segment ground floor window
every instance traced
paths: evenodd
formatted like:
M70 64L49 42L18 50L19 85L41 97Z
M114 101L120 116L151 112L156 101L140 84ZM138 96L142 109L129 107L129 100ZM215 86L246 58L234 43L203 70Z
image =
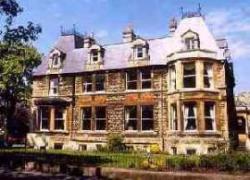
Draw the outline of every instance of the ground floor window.
M171 104L170 115L170 129L173 130L178 130L178 126L177 115L177 108L176 104Z
M210 102L205 102L204 112L205 116L205 130L215 130L216 128L215 120L215 116L214 103Z
M48 130L49 128L49 124L50 114L49 107L41 107L39 110L39 115L40 125L40 129L43 130Z
M196 103L192 102L188 102L190 103L185 103L184 106L184 110L183 114L184 120L184 130L189 131L196 130L197 128L197 114Z
M62 108L55 108L55 120L54 129L57 130L64 130L65 127L64 126L65 122L64 117L64 109Z
M137 130L146 131L150 131L154 129L153 106L151 105L144 105L139 107L135 106L126 106L125 109L125 130Z
M96 124L96 130L106 130L106 108L104 107L96 107L95 110L95 114L96 120L95 118Z
M92 111L91 107L84 107L82 110L82 130L91 130L91 121Z
M196 149L190 148L191 149L186 149L186 154L188 155L192 155L196 154Z

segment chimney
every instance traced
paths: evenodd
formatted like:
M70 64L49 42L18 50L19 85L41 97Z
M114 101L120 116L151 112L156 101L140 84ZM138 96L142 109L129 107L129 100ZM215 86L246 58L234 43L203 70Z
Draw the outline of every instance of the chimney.
M124 29L123 34L123 42L128 43L126 42L131 42L135 39L136 35L135 34L132 27L130 25Z
M84 39L84 43L83 47L86 48L92 47L90 46L94 44L95 44L95 39L94 38L90 36L85 34Z
M177 20L174 18L172 18L169 23L169 31L171 34L174 33L177 28Z

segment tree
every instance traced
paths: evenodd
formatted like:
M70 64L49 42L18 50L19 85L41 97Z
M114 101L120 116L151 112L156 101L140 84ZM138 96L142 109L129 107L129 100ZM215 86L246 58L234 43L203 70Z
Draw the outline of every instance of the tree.
M15 0L0 0L0 16L2 21L3 27L0 32L0 98L0 110L6 119L6 124L7 132L12 133L14 125L18 122L16 118L16 110L17 104L24 104L26 100L29 96L31 91L32 74L33 68L39 65L41 57L37 50L32 45L32 41L34 41L38 38L38 34L41 33L41 27L30 22L26 26L22 25L14 26L13 19L19 15L23 10Z

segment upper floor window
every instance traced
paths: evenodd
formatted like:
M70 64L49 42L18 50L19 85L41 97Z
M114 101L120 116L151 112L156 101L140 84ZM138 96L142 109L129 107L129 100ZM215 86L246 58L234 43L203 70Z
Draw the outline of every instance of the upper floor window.
M52 58L52 67L56 68L60 66L60 59L59 54L54 54Z
M54 122L55 126L54 129L57 130L63 130L65 129L64 122L65 124L64 115L64 109L62 108L55 108L55 124Z
M144 57L143 50L143 46L137 46L136 49L136 57L139 58L143 58Z
M199 35L197 33L192 31L193 30L189 30L183 34L182 37L185 47L185 50L191 50L200 48L200 46Z
M178 126L177 115L177 109L176 104L171 104L170 115L170 129L173 130L178 130Z
M126 82L127 80L126 85L126 89L131 90L136 90L137 88L137 70L133 70L126 73Z
M87 93L85 92L91 92L92 90L92 75L85 75L83 79L83 92Z
M172 66L170 66L170 74L169 72L170 76L170 90L175 90L176 88L176 70L174 65Z
M125 108L125 130L137 130L137 106L128 106L126 107Z
M196 86L196 72L195 63L184 63L183 66L183 87L186 88L195 88Z
M82 110L82 130L91 130L91 124L92 112L91 107L84 107Z
M134 90L138 89L139 86L141 90L142 89L151 89L152 87L152 75L151 70L147 69L143 69L139 71L135 70L128 71L126 74L126 89L129 90Z
M213 73L212 64L208 63L205 63L204 66L204 70L203 74L204 78L204 87L207 88L212 88L213 86Z
M95 90L98 91L104 91L105 89L105 74L96 74L95 79Z
M91 52L91 58L92 62L98 62L99 60L99 53L98 49L92 49Z
M58 89L59 85L59 78L58 77L54 77L50 79L50 86L49 95L57 95L58 93L58 91L59 87Z
M210 102L205 102L204 112L205 116L205 130L214 130L216 129L215 116L214 103Z
M184 130L189 131L196 130L197 128L197 113L196 104L192 102L188 103L185 103L184 106L183 116L184 118Z
M151 80L151 71L147 69L143 70L140 71L141 83L141 89L150 89L151 87L151 83L152 85Z
M50 112L48 107L42 107L40 108L39 109L39 114L40 126L40 130L49 130L49 126Z

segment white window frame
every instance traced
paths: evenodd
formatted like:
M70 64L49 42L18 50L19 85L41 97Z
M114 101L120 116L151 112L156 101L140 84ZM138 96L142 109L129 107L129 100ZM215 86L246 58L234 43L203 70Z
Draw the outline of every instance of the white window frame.
M106 131L107 129L107 120L106 122L107 117L106 119L107 113L107 108L104 106L96 106L95 109L95 131ZM105 117L103 118L97 118L97 108L105 108ZM97 121L104 121L105 123L105 129L97 129Z
M138 90L138 83L137 70L133 70L136 72L136 79L134 80L128 80L129 72L126 72L126 90L129 91L134 91ZM129 89L128 87L128 83L130 83L131 81L131 83L136 82L136 88L134 89Z
M65 131L66 127L65 128L66 122L65 124L66 120L65 116L66 114L65 115L66 111L66 110L62 108L61 109L59 108L55 108L54 111L54 130L57 131ZM63 121L63 129L56 129L55 125L56 123L56 121ZM58 109L62 110L62 118L57 118L56 115L56 110Z
M154 131L154 127L155 129L154 124L154 106L152 105L141 105L140 108L141 122L141 131L144 132L150 132ZM143 110L142 112L143 107L146 107L144 106L148 106L152 107L152 111L153 115L152 113L153 117L151 118L143 118L142 114ZM153 129L151 130L143 130L143 121L153 121Z
M144 58L144 48L146 48L140 45L136 47L136 59L140 59ZM141 54L141 56L138 55Z
M60 55L58 54L53 54L52 59L52 67L55 68L59 68L61 64L61 62ZM57 62L57 63L54 62L58 61Z
M124 129L126 131L138 131L138 119L137 115L138 109L136 105L134 106L125 106L125 112L124 110L125 114L124 112L125 116L125 120ZM130 118L129 107L135 107L136 109L136 118ZM127 129L126 126L128 122L129 124L129 121L136 121L136 129Z
M170 82L169 80L170 84L170 91L172 91L176 90L176 69L175 65L174 65L170 66L170 67L169 71L170 70L169 76L170 76L169 78Z
M152 89L152 72L149 68L148 70L140 70L140 81L141 81L140 85L141 87L139 88L144 89ZM148 79L143 79L143 74L142 76L143 71L149 71L150 75L150 78ZM143 82L150 82L151 86L150 84L150 88L143 88L143 84L142 86Z
M187 132L196 132L198 130L197 123L197 103L193 102L187 102L189 103L184 103L183 108L183 113L184 127L184 131ZM195 119L195 124L196 128L194 129L187 129L187 127L189 119ZM185 107L188 107L189 104L193 104L194 112L194 116L188 116L189 110L190 109Z
M188 89L193 89L197 88L197 80L196 75L197 77L197 72L196 63L195 62L191 62L189 63L183 63L183 84L183 88ZM184 71L185 67L185 65L189 65L192 64L194 65L194 70L195 70L194 74L186 75L184 73L185 69ZM186 78L190 78L190 77L194 78L195 82L195 86L193 87L185 87L185 80L184 79Z
M99 62L100 58L99 55L100 57L99 53L100 53L98 49L92 49L91 52L91 61L92 63L96 63ZM95 52L98 54L93 53ZM95 59L96 57L96 61Z
M210 130L207 130L205 126L205 131L209 132L209 131L211 132L216 131L216 125L215 110L215 103L209 102L205 102L204 105L204 120L206 125L206 119L208 119L212 120L212 128L214 129ZM212 109L210 109L210 116L206 116L205 112L206 110L206 104L208 104L212 105Z
M50 96L54 96L58 95L59 85L59 78L57 77L53 78L51 78L50 81L50 85L49 94ZM55 85L55 81L52 81L56 79L57 79L57 85Z
M48 107L43 106L39 107L38 113L39 111L40 125L40 130L43 131L49 131L50 125L50 108ZM43 118L43 111L42 110L43 108L47 108L48 110L48 118ZM43 121L48 121L48 128L46 129L43 128Z
M204 88L211 89L214 87L213 76L213 65L210 63L204 63L204 69L203 76ZM205 87L205 79L207 78L210 84L210 87ZM207 74L205 74L205 71L207 71Z
M85 77L85 80L84 78L83 85L83 93L89 93L93 92L93 76L91 75L86 75L89 76L91 78L91 82L87 82ZM89 88L87 88L90 84L91 86L91 90L89 91L86 90Z
M91 131L92 129L92 107L82 107L81 110L81 129L79 130L86 131ZM86 108L90 108L90 112L91 114L90 118L85 118L84 115L84 109L88 109ZM90 121L90 129L84 129L83 124L84 121Z
M173 131L178 131L178 124L177 109L177 105L178 104L174 103L170 105L170 130Z

